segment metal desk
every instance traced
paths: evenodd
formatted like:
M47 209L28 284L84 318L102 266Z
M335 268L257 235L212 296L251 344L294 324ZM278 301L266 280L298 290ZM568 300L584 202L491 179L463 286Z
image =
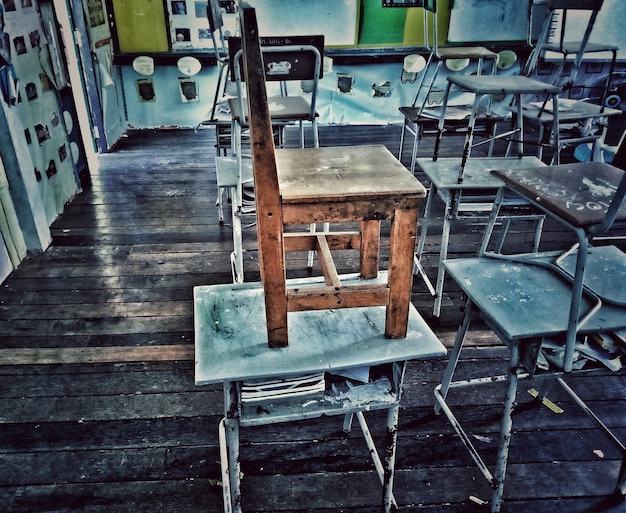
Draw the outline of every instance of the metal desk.
M546 166L538 158L529 156L521 158L511 157L473 158L468 160L465 166L463 182L458 182L458 171L462 160L453 158L433 160L428 158L417 159L418 166L431 182L416 252L414 256L414 273L422 275L427 286L434 297L433 316L439 316L442 302L445 273L443 263L446 258L452 221L486 219L491 211L496 193L503 185L502 181L490 172L495 169L513 169ZM441 242L436 283L434 287L425 273L421 261L426 238L432 214L433 199L438 195L445 205ZM534 250L538 244L542 226L543 216L516 214L515 219L522 220L531 219L537 221L537 225ZM512 207L527 207L527 201L512 200L508 203ZM507 227L512 217L505 217L504 222ZM503 228L503 235L507 232Z
M383 486L383 510L389 512L395 501L392 492L399 405L405 360L441 357L447 351L414 308L410 306L408 332L406 339L387 339L384 334L385 307L294 312L290 314L290 343L286 347L269 349L267 338L263 289L260 283L197 286L194 290L195 320L195 380L198 385L223 382L225 417L220 426L221 455L225 511L241 511L239 455L239 427L290 421L329 415L348 415L343 428L348 429L353 413L358 418ZM246 407L241 400L241 386L244 381L262 378L272 379L316 372L330 373L342 369L387 364L390 370L388 380L373 381L356 386L344 394L336 394L331 390L314 397L307 396L265 401L262 408ZM384 462L379 458L362 412L385 408L388 412L388 433ZM296 281L300 287L314 286L320 282L314 279ZM348 280L364 282L355 275Z
M433 158L437 160L440 143L445 129L446 111L449 96L452 86L462 91L474 93L475 97L468 123L468 127L463 152L458 169L458 174L457 178L460 183L464 180L464 170L470 156L473 145L474 129L480 102L482 96L498 94L503 96L512 95L516 98L517 112L514 129L506 133L494 136L500 138L519 133L522 137L524 133L521 96L525 94L539 95L551 98L552 107L555 113L555 123L558 127L558 95L561 91L560 87L544 83L524 76L514 75L499 76L495 75L470 76L466 75L454 75L447 77L448 82L444 98ZM521 136L518 143L518 156L523 155L523 142ZM558 130L554 134L556 147L558 147Z
M621 110L610 108L580 100L580 101L565 100L561 99L559 102L558 123L565 124L575 124L588 121L601 123L602 127L598 133L586 135L582 134L566 136L560 135L558 142L559 146L555 147L554 142L544 141L553 132L555 119L550 109L537 104L527 103L523 105L522 112L525 121L538 126L537 145L537 157L542 159L543 148L547 146L554 150L553 163L560 163L559 153L562 147L569 144L579 144L592 142L592 160L596 161L601 160L599 142L603 139L607 129L608 123L602 120L607 117L622 114Z
M538 355L545 336L557 339L562 353L561 371L550 373L579 406L600 426L625 456L618 479L617 492L626 496L626 448L564 381L562 376L572 371L577 337L584 334L617 331L626 327L626 254L614 246L590 247L590 240L594 235L603 234L617 221L626 221L626 172L605 163L591 162L539 168L496 170L492 173L507 184L498 192L477 258L445 261L446 269L468 297L466 313L458 332L442 382L435 392L439 408L446 414L483 474L494 489L491 507L492 513L500 512L512 425L512 415L519 377L530 377L535 373ZM511 190L577 234L578 243L566 252L508 256L484 255L506 188ZM508 380L496 470L492 475L446 403L449 389ZM471 321L479 315L510 350L508 376L477 378L461 382L452 382L462 345Z
M572 301L573 293L571 282L552 263L556 254L546 254L517 260L482 257L446 261L446 269L468 297L465 317L456 337L441 384L434 389L438 407L448 418L483 475L493 488L491 513L500 512L512 429L512 417L519 379L539 376L535 368L542 337L563 336L569 325L569 310L562 307ZM493 383L507 381L496 466L493 475L445 400L452 389ZM466 334L473 320L480 316L509 349L508 375L492 376L461 381L452 381ZM598 302L598 297L592 293L585 293L582 302L582 311L590 317L578 333L606 332L626 328L626 307L614 304ZM625 446L595 415L564 381L562 372L553 372L544 377L554 378L584 411L594 420L626 456ZM626 459L618 477L617 492L626 495ZM607 256L603 250L589 258ZM621 288L624 283L613 281L613 287ZM622 259L622 274L626 266L626 259Z

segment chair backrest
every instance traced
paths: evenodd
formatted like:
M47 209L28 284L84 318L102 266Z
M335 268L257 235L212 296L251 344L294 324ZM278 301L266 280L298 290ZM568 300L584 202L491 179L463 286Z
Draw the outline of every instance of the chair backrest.
M282 205L277 172L273 134L267 94L263 61L255 9L242 2L240 9L243 45L243 66L246 78L247 98L249 109L250 140L252 149L260 270L266 298L271 291L272 304L266 299L265 308L268 324L280 327L268 334L270 347L286 346L288 342L287 315L287 299Z
M288 96L286 83L290 81L310 81L310 90L311 94L309 114L309 119L313 119L316 114L316 101L319 81L322 76L322 60L324 44L324 36L320 35L315 36L299 36L260 38L264 76L265 81L281 82L281 96ZM244 51L241 38L235 37L229 39L229 49L231 72L231 77L236 83L239 102L239 111L244 112L243 84L247 81L245 70L242 65Z
M533 71L545 44L550 43L558 48L561 53L566 53L566 44L575 41L578 47L573 66L574 71L579 67L596 21L598 14L602 7L604 0L533 0L532 9L541 11L544 22L534 50L529 58L529 63L526 67L526 74ZM581 37L579 28L568 30L568 11L585 11L588 17L586 27Z
M436 53L438 46L438 21L437 0L424 0L423 5L424 47ZM430 41L432 35L432 45Z

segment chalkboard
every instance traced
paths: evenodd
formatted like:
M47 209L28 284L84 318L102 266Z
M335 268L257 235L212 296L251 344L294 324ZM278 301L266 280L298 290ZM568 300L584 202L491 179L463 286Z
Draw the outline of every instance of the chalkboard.
M485 42L508 41L526 41L528 37L529 21L529 5L528 0L454 0L450 15L450 24L447 38L451 42Z
M289 36L309 34L321 34L325 36L325 44L332 46L354 46L357 42L357 30L360 1L356 0L288 0L248 0L249 4L257 9L257 15L260 34L264 36Z

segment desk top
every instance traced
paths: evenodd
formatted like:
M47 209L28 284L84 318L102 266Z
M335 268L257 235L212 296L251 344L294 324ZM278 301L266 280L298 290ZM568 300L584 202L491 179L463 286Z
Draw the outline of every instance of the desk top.
M559 122L597 118L622 114L621 110L605 107L580 100L574 102L564 99L559 99L559 110L558 114ZM542 102L537 103L525 103L522 109L522 114L525 118L534 119L545 123L549 123L553 122L552 103L548 102L542 112L540 109Z
M345 146L337 147L276 149L276 162L283 203L297 202L340 201L348 201L380 197L424 197L427 193L423 186L384 145L372 145L368 146Z
M571 282L555 271L542 265L533 264L533 259L529 258L525 262L482 257L445 260L445 267L449 274L489 320L492 326L497 326L502 334L510 340L527 339L540 336L552 336L565 333L568 327L569 305L572 299ZM626 327L626 308L614 305L606 304L580 328L580 333L589 333L616 330ZM591 310L595 300L585 293L581 309L583 315ZM547 263L553 260L554 255L549 255L543 258L535 258L540 262Z
M504 183L490 172L495 169L511 169L537 167L547 167L541 160L533 156L525 156L521 158L515 157L503 157L469 158L465 166L462 183L458 183L458 176L461 163L461 158L441 158L435 161L430 158L419 158L415 160L417 164L431 181L439 189L469 190L474 189L499 189Z
M599 225L604 221L609 206L624 175L624 171L611 165L601 162L586 162L549 166L542 168L494 170L493 174L502 180L511 188L548 211L576 227L583 228ZM626 221L626 201L617 214L616 221Z
M408 333L406 339L388 339L384 337L385 307L373 307L297 312L289 313L290 342L287 347L269 349L267 339L263 289L260 283L235 284L194 287L195 335L195 382L199 385L219 382L309 373L414 359L438 357L446 354L446 350L413 306L410 307ZM320 279L308 279L298 283L317 283Z
M448 81L453 84L466 91L478 94L557 94L561 92L560 87L549 84L520 75L452 75L447 77Z

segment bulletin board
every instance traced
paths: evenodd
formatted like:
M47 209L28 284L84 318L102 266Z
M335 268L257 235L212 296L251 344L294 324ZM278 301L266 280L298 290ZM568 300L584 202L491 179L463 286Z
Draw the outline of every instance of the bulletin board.
M113 9L117 34L118 50L123 53L148 52L165 52L169 51L167 26L164 7L162 0L134 0L130 2L126 0L112 0Z

